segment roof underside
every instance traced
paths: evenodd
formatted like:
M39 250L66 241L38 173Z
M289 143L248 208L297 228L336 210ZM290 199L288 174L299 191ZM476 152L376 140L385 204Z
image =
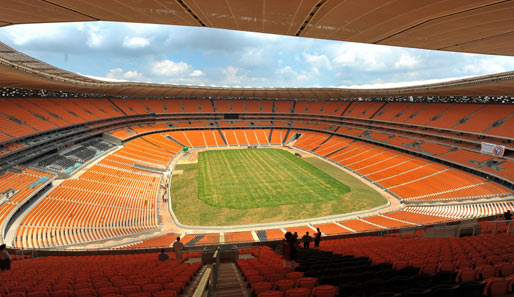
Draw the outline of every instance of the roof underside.
M59 0L2 0L0 15L0 26L17 24L84 21L113 21L208 27L306 37L438 50L489 54L514 55L514 1L498 0L358 0L253 0L249 1L233 0Z
M0 12L0 26L31 23L86 21L120 21L208 27L327 39L440 50L491 54L514 55L514 1L468 0L370 0L366 1L350 0L256 0L248 1L232 0L2 0ZM320 99L378 96L413 95L514 95L514 72L423 86L388 89L270 88L231 88L169 85L127 82L117 83L99 81L59 69L16 51L0 42L0 86L21 88L59 90L75 92L142 97L238 97Z

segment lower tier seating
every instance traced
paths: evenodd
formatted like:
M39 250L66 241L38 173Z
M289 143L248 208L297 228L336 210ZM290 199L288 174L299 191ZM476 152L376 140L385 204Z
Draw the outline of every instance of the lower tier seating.
M0 289L3 295L13 297L34 297L38 296L47 297L103 297L108 296L175 297L180 295L201 267L200 263L188 264L190 263L177 264L174 253L169 253L172 260L162 261L157 260L157 254L140 254L93 256L47 257L30 260L13 262L11 271L2 273L2 282Z

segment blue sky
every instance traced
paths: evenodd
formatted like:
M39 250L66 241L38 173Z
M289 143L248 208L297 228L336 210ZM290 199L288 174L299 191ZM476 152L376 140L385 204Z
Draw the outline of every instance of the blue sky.
M514 70L514 57L454 53L363 44L214 29L144 24L104 22L39 24L11 26L0 28L0 41L22 52L60 68L101 79L196 85L243 87L392 87L435 82L459 78Z

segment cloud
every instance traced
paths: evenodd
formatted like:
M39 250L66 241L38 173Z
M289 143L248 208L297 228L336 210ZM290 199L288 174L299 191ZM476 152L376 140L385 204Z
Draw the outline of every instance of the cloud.
M155 63L154 64L152 68L152 73L162 76L175 76L182 75L190 71L192 67L188 64L184 62L176 62L169 60L162 60Z
M130 71L124 72L122 68L113 68L115 69L110 69L106 75L105 78L109 79L112 81L140 81L144 80L144 76L140 73L136 71Z
M130 38L126 36L123 42L123 47L132 49L143 48L149 46L150 42L148 39L141 37L132 37Z
M304 52L303 55L304 58L307 63L310 63L315 65L315 67L324 67L328 69L332 69L331 62L329 58L324 54L316 55L318 54L311 54Z
M403 53L394 65L394 68L400 69L405 68L412 68L418 64L419 62L416 58L411 55L407 53Z
M192 77L198 77L206 75L200 70L195 70L191 72L190 75Z
M432 84L463 79L471 77L469 76L464 76L462 77L454 77L438 79L416 80L412 81L390 82L386 83L380 80L377 80L372 83L368 84L352 85L342 85L338 87L342 88L365 89L371 89L376 88L378 89L395 88L413 86Z

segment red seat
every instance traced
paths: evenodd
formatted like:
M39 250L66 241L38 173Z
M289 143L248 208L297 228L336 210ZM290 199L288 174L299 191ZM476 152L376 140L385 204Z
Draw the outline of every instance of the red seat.
M141 288L139 286L133 285L127 285L129 286L124 286L120 288L119 289L120 294L126 295L139 292L141 291Z
M265 276L265 279L270 282L274 283L279 280L284 279L284 275L279 273L273 273L275 274L270 274Z
M96 289L104 288L105 287L112 287L112 283L110 282L103 281L101 282L97 282L93 283L93 287Z
M452 272L455 271L455 267L454 263L450 262L441 262L438 266L438 271L448 271Z
M276 281L274 287L275 289L285 293L288 290L293 288L294 286L294 281L292 280L282 279L284 280L280 280Z
M286 291L285 296L286 297L310 297L310 290L306 288L294 288Z
M269 290L267 291L262 292L257 296L260 297L282 297L284 296L283 292L279 291L273 291Z
M486 280L486 285L484 288L484 293L483 291L484 296L497 297L501 296L505 296L507 294L508 286L508 280L507 282L504 278L498 277L493 277Z
M10 293L6 295L3 296L10 297L26 297L26 293L24 292L12 292L14 293Z
M177 293L177 295L181 293L182 289L186 286L182 283L178 283L172 282L173 283L169 283L165 285L164 284L164 289L168 291L169 290L171 290Z
M312 292L312 296L315 297L335 297L337 293L338 289L338 287L330 285L323 285L313 288Z
M265 280L264 276L258 275L252 275L247 277L247 281L251 288L254 283L261 282L265 281Z
M252 287L252 291L256 294L254 295L259 295L259 293L266 291L271 290L273 285L271 282L256 282Z
M135 293L131 293L127 295L124 296L128 297L151 297L152 295L151 293L147 292L133 292Z
M495 265L496 271L497 276L502 276L504 277L512 274L513 272L514 274L514 265L513 263L503 262L504 263L499 263Z
M398 270L400 270L408 266L409 263L406 261L400 261L393 263L393 269Z
M424 264L426 265L422 265L420 270L418 274L433 275L437 273L438 265L439 264Z
M113 280L112 283L114 287L118 287L119 288L125 286L131 285L132 284L131 281L124 279L122 280Z
M74 291L74 293L75 297L97 297L97 295L96 291L90 288L82 288L84 289L79 289Z
M136 285L141 286L146 285L151 283L151 281L147 279L135 279L137 280L133 280L133 284Z
M153 293L153 297L177 297L177 293L175 291L169 290L163 290L165 291L161 291Z
M36 291L34 292L29 293L28 292L27 297L49 297L49 293L46 291Z
M293 280L295 283L300 277L301 279L304 275L304 273L303 272L290 272L286 274L286 279Z
M467 282L474 281L476 278L476 271L471 268L461 268L463 269L459 269L456 279L457 282Z
M99 297L104 297L108 295L119 294L119 289L115 287L104 287L96 290Z
M493 266L487 265L482 265L476 268L477 273L476 278L479 280L485 280L495 276L495 270Z
M92 288L92 284L90 283L78 283L74 285L74 289L77 290L81 289Z
M316 279L318 278L308 277L305 277L298 279L296 283L296 286L302 288L307 288L312 290L316 285L318 280Z
M142 291L144 292L148 292L152 293L161 291L163 290L163 286L160 284L147 284L142 287Z
M28 292L28 288L23 286L19 286L17 287L13 287L9 288L9 293L13 293L20 292L26 293Z
M60 290L58 291L54 291L50 292L50 296L53 297L69 297L73 296L73 292L70 290Z

